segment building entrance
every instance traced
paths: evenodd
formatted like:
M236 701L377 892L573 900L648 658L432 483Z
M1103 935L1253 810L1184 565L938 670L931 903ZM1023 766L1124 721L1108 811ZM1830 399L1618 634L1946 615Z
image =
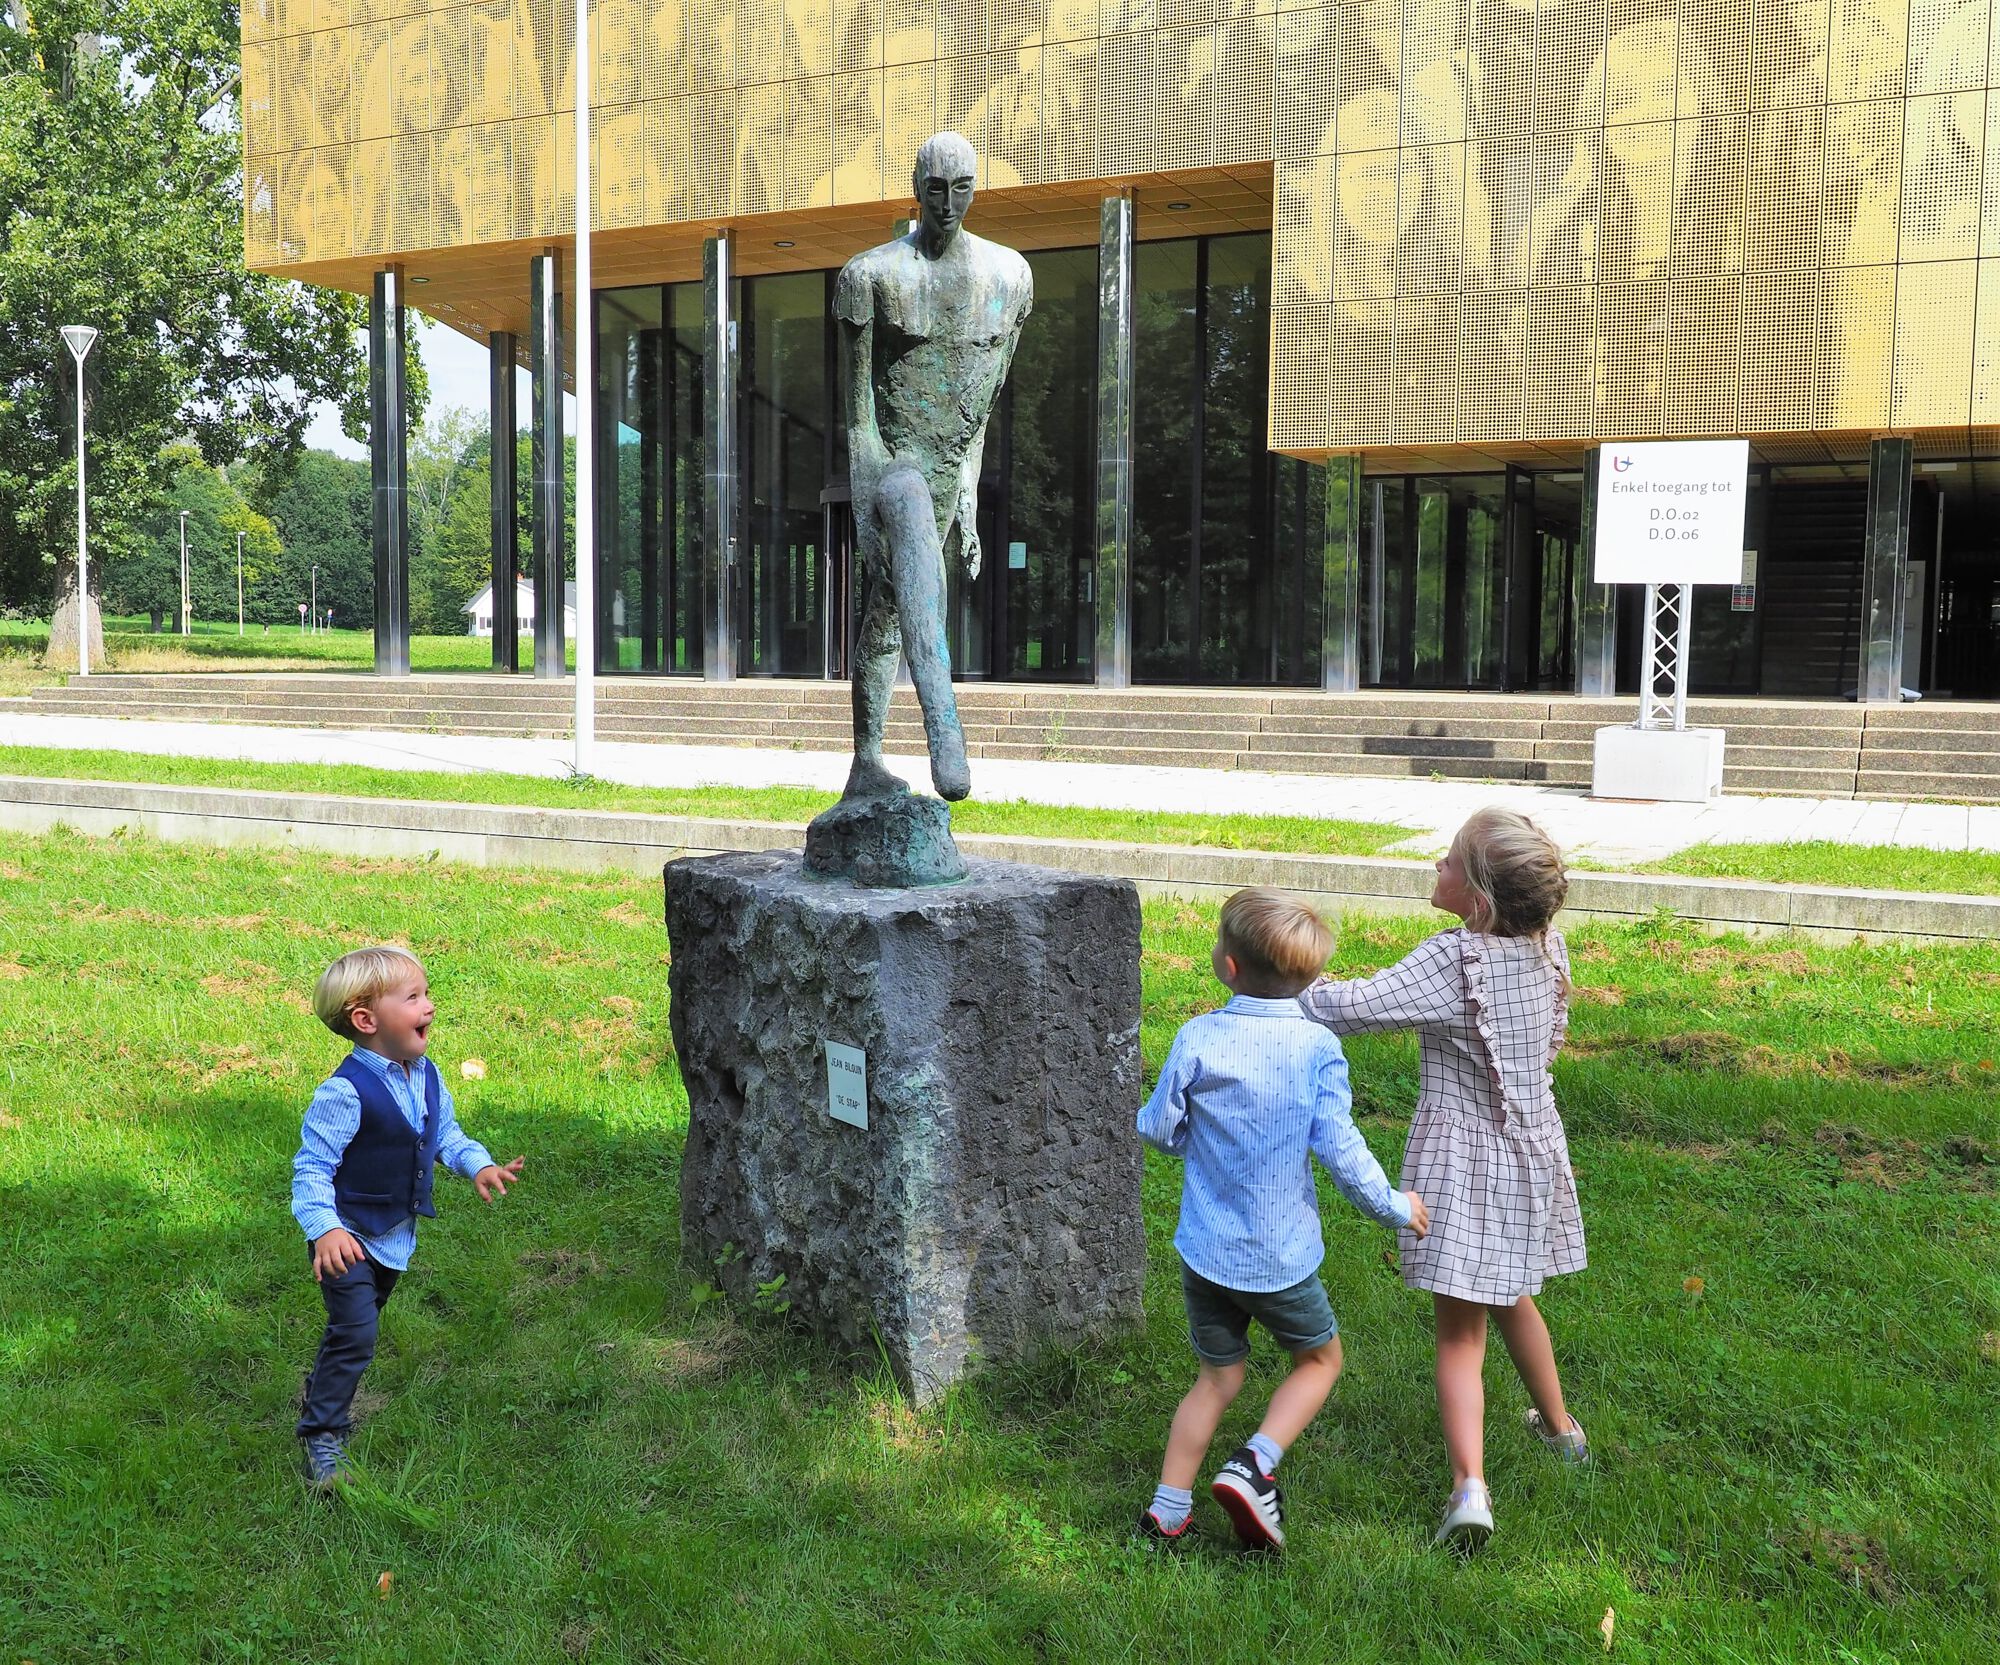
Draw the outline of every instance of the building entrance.
M1499 475L1393 476L1368 479L1363 492L1361 635L1364 684L1390 688L1486 690L1559 689L1570 685L1574 672L1574 598L1578 581L1581 477L1573 474L1532 474L1518 468Z

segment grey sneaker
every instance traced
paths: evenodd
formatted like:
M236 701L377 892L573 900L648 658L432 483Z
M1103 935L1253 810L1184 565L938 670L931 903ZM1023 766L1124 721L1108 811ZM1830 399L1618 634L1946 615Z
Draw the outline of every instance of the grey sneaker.
M1524 1415L1525 1424L1547 1450L1564 1462L1581 1465L1590 1462L1590 1452L1586 1435L1580 1424L1572 1415L1569 1419L1570 1427L1568 1432L1560 1434L1551 1433L1538 1410L1531 1408Z
M345 1453L345 1442L339 1435L319 1434L307 1437L304 1443L304 1465L307 1480L314 1489L323 1492L330 1492L348 1478L350 1472Z
M1491 1536L1494 1526L1490 1495L1482 1480L1468 1480L1454 1492L1433 1540L1434 1544L1468 1554L1479 1550Z

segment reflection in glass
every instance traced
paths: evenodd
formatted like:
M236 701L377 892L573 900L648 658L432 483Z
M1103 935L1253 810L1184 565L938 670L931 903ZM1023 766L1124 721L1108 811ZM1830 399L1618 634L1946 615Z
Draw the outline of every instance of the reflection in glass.
M747 527L739 560L739 671L744 674L823 675L826 661L824 514L819 496L831 472L832 375L827 275L810 272L747 279L743 284L739 451Z
M685 284L601 292L598 299L600 419L598 426L598 539L601 670L699 675L702 659L700 616L701 440L701 285Z
M1318 631L1302 629L1301 613L1318 617L1323 576L1321 536L1325 487L1299 463L1271 455L1266 442L1271 245L1267 234L1141 244L1137 257L1134 431L1133 664L1135 679L1249 684L1317 681L1319 673Z
M1013 678L1088 679L1093 663L1094 372L1097 336L1097 262L1094 248L1029 253L1036 301L1021 338L988 450L982 492L982 539L1005 619L1005 657L995 670Z

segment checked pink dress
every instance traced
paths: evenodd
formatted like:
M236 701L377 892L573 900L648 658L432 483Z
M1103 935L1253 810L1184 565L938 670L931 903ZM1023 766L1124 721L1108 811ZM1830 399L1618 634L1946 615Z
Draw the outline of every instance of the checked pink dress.
M1401 1187L1422 1197L1430 1215L1430 1234L1420 1241L1406 1228L1400 1235L1402 1273L1407 1285L1482 1304L1508 1306L1539 1291L1546 1276L1581 1270L1586 1264L1583 1228L1566 1140L1551 1088L1550 1067L1566 1033L1568 960L1561 936L1547 933L1547 955L1535 939L1490 936L1459 927L1431 937L1400 962L1367 979L1317 982L1298 997L1307 1014L1339 1035L1414 1028L1420 1039L1419 1091L1402 1166Z

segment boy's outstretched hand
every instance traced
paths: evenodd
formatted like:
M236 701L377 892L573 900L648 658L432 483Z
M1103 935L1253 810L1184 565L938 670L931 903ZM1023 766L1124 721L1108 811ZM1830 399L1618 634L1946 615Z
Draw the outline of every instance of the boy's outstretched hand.
M489 1165L475 1173L472 1183L481 1199L490 1203L506 1193L510 1184L518 1182L525 1161L525 1157L518 1157L506 1165Z
M337 1227L314 1241L312 1268L315 1281L322 1281L328 1276L339 1278L365 1258L364 1251L356 1238L345 1229Z
M1428 1235L1429 1218L1426 1206L1417 1194L1405 1192L1410 1208L1409 1227L1420 1239Z

